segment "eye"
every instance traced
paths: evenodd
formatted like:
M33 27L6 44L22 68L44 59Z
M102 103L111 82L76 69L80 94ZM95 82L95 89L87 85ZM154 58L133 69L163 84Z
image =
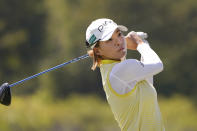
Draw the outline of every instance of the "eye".
M122 32L120 32L119 31L118 36L122 36Z
M111 38L107 41L112 41L112 38Z

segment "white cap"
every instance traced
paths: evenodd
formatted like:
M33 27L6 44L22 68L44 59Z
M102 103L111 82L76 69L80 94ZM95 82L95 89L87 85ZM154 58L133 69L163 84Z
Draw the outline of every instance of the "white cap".
M114 21L110 19L102 18L103 19L98 19L92 22L88 27L86 31L86 46L89 47L93 48L95 46L96 42L101 41L105 41L109 40L112 36L112 35L117 28L121 30L122 31L126 31L128 30L127 27L121 25L117 25Z

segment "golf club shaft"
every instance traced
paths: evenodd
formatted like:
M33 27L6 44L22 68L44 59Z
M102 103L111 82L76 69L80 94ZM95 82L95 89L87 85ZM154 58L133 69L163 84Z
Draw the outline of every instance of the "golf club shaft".
M9 85L11 87L15 86L26 81L34 78L46 73L51 71L62 67L68 64L76 62L82 59L88 58L89 56L90 55L87 54L83 55L79 57L76 58L64 63L58 65L49 69L48 69L36 74L26 78L22 80L21 80Z

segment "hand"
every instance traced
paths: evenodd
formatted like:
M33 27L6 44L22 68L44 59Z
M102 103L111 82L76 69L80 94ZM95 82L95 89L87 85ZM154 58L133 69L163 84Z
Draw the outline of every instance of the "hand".
M138 45L138 44L142 44L143 42L143 40L136 34L138 33L136 33L132 31L133 32L128 33L128 34L125 38L127 44L127 48L131 50L136 50Z

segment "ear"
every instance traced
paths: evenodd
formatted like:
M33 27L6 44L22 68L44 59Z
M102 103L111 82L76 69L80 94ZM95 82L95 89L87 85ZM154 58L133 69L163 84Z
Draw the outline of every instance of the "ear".
M100 49L95 47L94 49L93 49L96 55L101 55Z

